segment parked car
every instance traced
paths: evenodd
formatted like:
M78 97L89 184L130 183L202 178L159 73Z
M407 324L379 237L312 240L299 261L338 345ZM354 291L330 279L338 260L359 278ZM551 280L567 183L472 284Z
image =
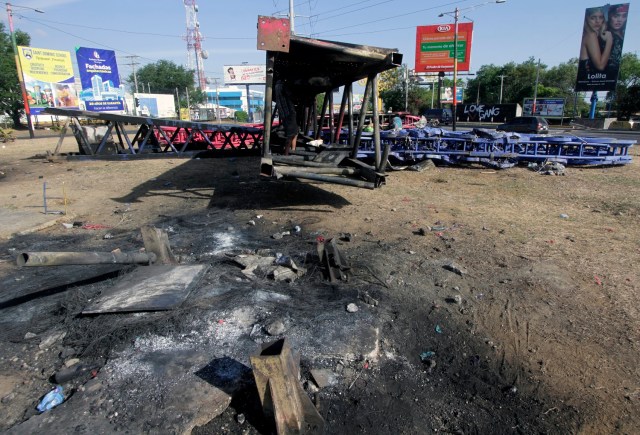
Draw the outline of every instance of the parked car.
M443 124L447 125L452 122L453 118L452 110L447 108L442 109L429 109L425 111L423 115L429 123L434 124Z
M522 117L516 117L509 120L505 123L501 124L496 127L496 130L501 131L528 133L539 134L544 133L548 133L549 129L549 124L545 118L537 116L526 116Z

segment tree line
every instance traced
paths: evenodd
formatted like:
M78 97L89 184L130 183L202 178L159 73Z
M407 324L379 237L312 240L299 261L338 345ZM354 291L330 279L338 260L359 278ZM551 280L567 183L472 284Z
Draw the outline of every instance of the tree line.
M538 75L537 98L565 98L566 115L579 117L588 115L589 105L585 100L585 93L575 93L574 88L577 75L578 62L576 58L552 67L542 64L531 57L522 63L510 62L501 66L492 64L482 65L473 78L458 77L457 86L464 88L463 103L498 104L502 93L502 104L513 103L522 104L524 98L533 98ZM132 73L126 81L135 91L134 82L138 83L155 93L178 94L180 107L196 107L206 101L206 94L194 86L194 71L167 60L161 60L144 66L137 71L136 78ZM438 107L438 87L434 84L427 86L419 81L406 67L383 72L379 84L380 94L386 110L404 110L406 105L409 112L419 114L432 107ZM607 111L623 120L640 111L640 60L636 53L625 53L622 57L616 92L608 92L606 98L599 102L599 111ZM20 123L20 117L24 114L23 105L10 35L0 22L0 113L10 117L17 127ZM15 33L17 45L30 46L30 35L17 29ZM442 87L452 87L454 81L449 77L443 77ZM190 96L187 105L187 92Z
M573 116L575 106L575 117L587 116L589 111L589 103L585 101L586 93L574 91L579 59L575 58L551 68L531 57L522 63L510 62L501 66L493 64L482 65L471 78L458 77L457 86L464 88L463 103L499 104L501 92L503 104L522 104L524 99L533 98L538 75L537 98L564 98L566 102L565 114ZM406 102L408 112L419 114L432 107L438 107L438 84L424 85L405 66L383 73L380 82L380 95L387 109L404 110ZM625 53L622 58L616 91L607 93L606 98L600 101L598 108L602 111L611 111L612 115L624 119L640 110L640 60L635 53ZM452 87L454 81L449 76L442 79L442 87Z

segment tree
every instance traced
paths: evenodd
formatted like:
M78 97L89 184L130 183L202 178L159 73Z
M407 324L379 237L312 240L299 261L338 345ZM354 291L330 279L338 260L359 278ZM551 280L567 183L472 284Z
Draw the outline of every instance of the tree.
M0 113L11 117L15 128L21 128L20 119L24 112L24 104L21 92L10 34L6 32L4 24L0 22ZM17 30L15 34L17 45L26 46L30 46L30 37L27 33Z
M432 93L436 91L432 88L428 89L422 88L415 78L407 74L409 80L405 83L405 71L405 67L383 72L380 77L379 84L379 91L385 107L389 110L400 111L404 110L406 100L407 106L407 111L411 113L421 113L431 107ZM409 89L404 89L406 85Z
M616 91L607 95L607 100L610 104L614 104L618 111L618 117L622 119L627 119L632 115L640 111L640 60L636 53L626 53L622 56Z
M180 91L180 107L187 107L185 88L189 93L189 103L192 108L204 102L207 99L205 93L194 87L194 72L167 60L159 60L158 62L148 64L139 69L136 74L138 83L146 83L151 86L154 92L166 94L175 94L176 88ZM136 85L133 73L128 77L127 81L132 87Z
M248 113L244 111L240 110L234 113L235 120L239 122L248 122L249 118Z

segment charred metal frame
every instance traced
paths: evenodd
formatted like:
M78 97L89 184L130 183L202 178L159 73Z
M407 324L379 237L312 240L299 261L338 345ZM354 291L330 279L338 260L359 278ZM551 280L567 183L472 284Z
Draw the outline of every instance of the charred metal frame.
M261 170L262 175L279 178L285 176L370 188L374 188L384 184L388 150L381 149L378 98L378 76L381 72L398 67L402 62L402 55L397 50L302 37L290 34L288 20L260 16L258 20L258 49L266 50L266 81L264 114L265 126ZM328 120L330 144L324 144L321 149L305 147L294 153L298 159L283 159L272 156L272 130L274 114L274 84L280 80L287 81L297 99L297 121L304 136L308 134L315 139L320 138L325 117L329 116ZM353 123L353 83L366 78L363 107L372 96L375 154L374 165L370 166L356 160L364 126L366 110L360 111L355 129ZM326 161L331 153L341 153L342 158L332 162L331 167L350 167L349 171L320 172L307 170L308 166L301 162ZM333 91L344 86L339 113L334 124L333 107ZM348 114L348 145L337 145L346 114ZM316 115L316 99L319 94L324 96L321 112ZM279 165L289 165L286 169Z
M211 124L169 119L149 118L116 114L54 108L46 108L45 113L67 117L53 155L60 155L61 147L70 126L76 138L82 155L97 157L104 154L110 139L117 137L118 153L129 157L147 155L151 153L166 153L176 155L186 155L206 150L217 154L225 151L259 152L263 130L259 128L232 124ZM108 128L100 143L94 148L83 130L80 121L84 118L102 122ZM125 129L126 124L138 126L132 140Z

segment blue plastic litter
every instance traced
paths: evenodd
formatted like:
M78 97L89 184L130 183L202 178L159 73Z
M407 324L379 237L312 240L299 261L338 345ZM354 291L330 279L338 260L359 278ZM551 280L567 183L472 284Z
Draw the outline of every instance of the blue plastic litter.
M62 386L57 386L44 396L40 402L37 406L37 410L40 412L44 412L49 410L55 407L60 404L64 401L64 395L62 394L63 388Z
M435 352L433 351L425 351L420 354L420 360L424 362L435 357Z
M435 332L439 334L441 334L443 332L441 327L439 326L441 325L436 325L435 328Z

